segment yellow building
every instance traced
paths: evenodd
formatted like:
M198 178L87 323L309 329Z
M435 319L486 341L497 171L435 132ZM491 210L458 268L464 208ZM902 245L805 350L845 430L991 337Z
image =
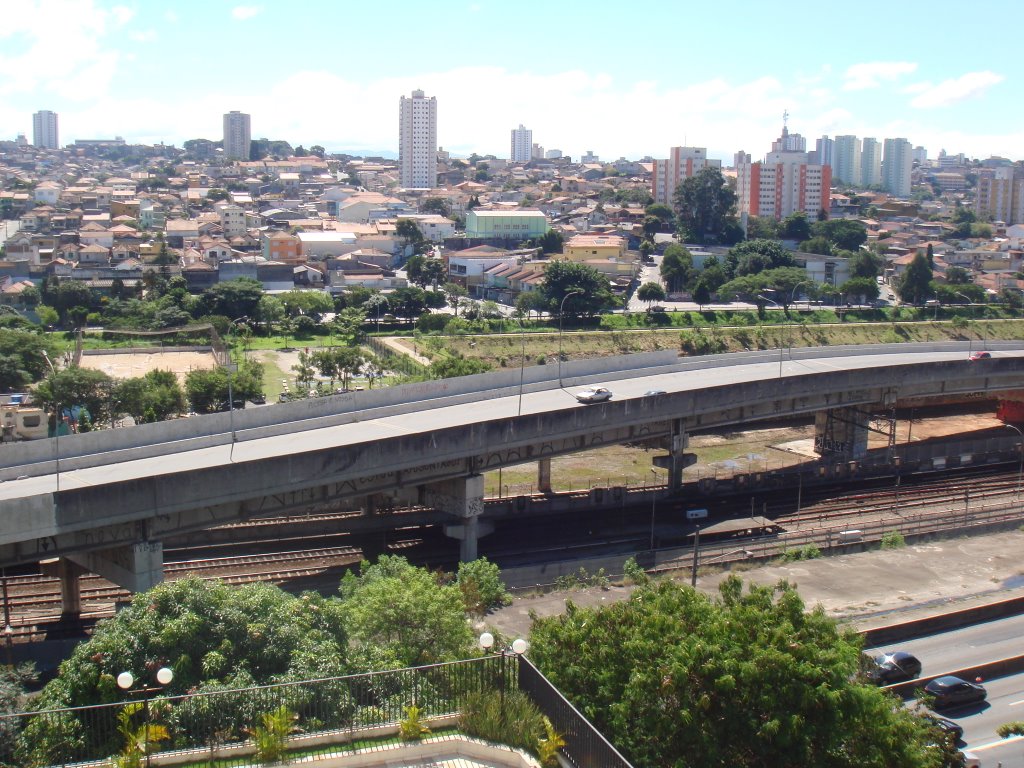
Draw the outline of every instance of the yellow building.
M604 235L588 235L584 234L574 236L565 243L563 247L562 258L574 262L582 262L600 260L622 260L626 258L627 246L626 238Z

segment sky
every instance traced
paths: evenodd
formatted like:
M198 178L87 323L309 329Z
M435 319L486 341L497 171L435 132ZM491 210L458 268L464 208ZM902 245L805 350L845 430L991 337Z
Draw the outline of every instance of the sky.
M1021 0L866 0L844 5L754 0L614 0L393 0L383 4L338 0L21 0L4 3L0 38L0 138L32 137L32 113L43 108L59 113L60 142L122 136L130 143L181 143L190 138L222 139L222 114L234 109L251 114L252 136L357 153L398 152L398 98L417 88L438 99L438 142L456 157L476 153L508 157L512 127L532 128L534 142L575 157L590 149L604 160L668 157L669 146L699 146L729 166L738 149L762 159L788 116L789 131L807 137L810 150L821 134L906 138L935 158L941 149L982 159L994 155L1024 160L1024 58L1018 56L1013 36L1024 20Z

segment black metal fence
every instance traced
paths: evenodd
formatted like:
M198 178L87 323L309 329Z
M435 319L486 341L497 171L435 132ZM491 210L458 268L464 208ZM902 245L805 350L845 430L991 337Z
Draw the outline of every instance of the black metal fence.
M497 690L504 667L501 657L489 656L463 661L397 670L250 688L200 692L182 696L152 696L143 691L131 701L85 707L39 711L0 716L0 765L37 766L70 766L126 755L133 740L138 744L137 754L195 753L193 765L216 764L218 768L253 763L254 738L264 722L264 717L285 708L290 720L290 750L303 749L307 758L342 755L368 729L399 724L406 716L408 706L417 705L422 719L458 715L471 694Z
M588 721L528 659L520 657L518 669L518 685L550 719L553 726L566 742L563 753L577 768L633 768L630 764L606 738Z

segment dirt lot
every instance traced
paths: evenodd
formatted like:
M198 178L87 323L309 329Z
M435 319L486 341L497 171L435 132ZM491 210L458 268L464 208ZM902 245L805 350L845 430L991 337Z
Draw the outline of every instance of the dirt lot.
M130 353L108 354L92 354L82 355L81 367L102 371L115 378L122 379L139 377L153 370L170 370L176 374L182 383L191 370L215 367L215 361L212 352L170 352L140 350Z

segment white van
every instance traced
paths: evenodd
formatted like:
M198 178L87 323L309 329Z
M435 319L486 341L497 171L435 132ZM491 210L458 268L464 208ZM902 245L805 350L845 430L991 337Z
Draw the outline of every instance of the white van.
M691 509L686 511L686 520L692 520L705 519L708 517L709 513L707 509Z

